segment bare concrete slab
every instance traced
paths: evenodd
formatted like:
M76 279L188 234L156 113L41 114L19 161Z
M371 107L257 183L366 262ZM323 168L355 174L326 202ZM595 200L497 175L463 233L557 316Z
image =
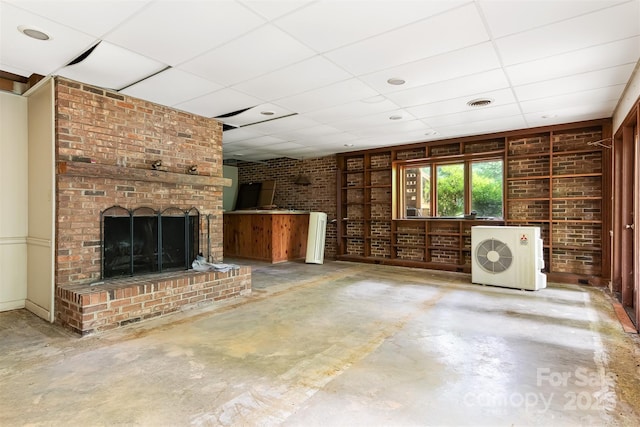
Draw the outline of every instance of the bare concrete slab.
M253 264L253 295L83 338L46 323L23 310L0 313L0 425L194 425L381 426L396 425L543 425L640 425L640 345L637 335L625 333L616 317L610 298L601 289L555 284L536 292L471 285L468 275L423 270L337 262L314 265L293 262L275 265Z

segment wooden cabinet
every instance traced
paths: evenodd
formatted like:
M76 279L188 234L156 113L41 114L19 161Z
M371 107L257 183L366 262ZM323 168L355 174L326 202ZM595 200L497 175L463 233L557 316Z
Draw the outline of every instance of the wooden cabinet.
M260 260L274 263L303 258L306 254L307 237L308 231L309 213L300 211L240 211L228 212L224 214L224 256Z

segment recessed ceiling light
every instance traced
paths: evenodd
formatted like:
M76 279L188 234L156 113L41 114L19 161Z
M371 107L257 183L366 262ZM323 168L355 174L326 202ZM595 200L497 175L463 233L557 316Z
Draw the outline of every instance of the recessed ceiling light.
M467 102L467 105L473 107L482 107L490 105L493 101L492 99L486 98L477 98Z
M404 79L396 77L392 77L394 78L389 78L387 81L388 84L393 85L401 85L405 84L406 81Z
M388 118L391 120L400 120L402 119L402 115L393 115Z
M436 135L439 133L436 131L428 131L430 132L426 132L425 135L426 136L431 136Z
M352 147L355 145L351 143L347 143L343 145L346 147Z
M30 26L20 25L22 26L18 26L18 30L25 35L31 38L43 41L49 40L50 36L44 32L40 30Z
M275 112L271 111L261 111L260 113L261 115L270 116L275 114Z

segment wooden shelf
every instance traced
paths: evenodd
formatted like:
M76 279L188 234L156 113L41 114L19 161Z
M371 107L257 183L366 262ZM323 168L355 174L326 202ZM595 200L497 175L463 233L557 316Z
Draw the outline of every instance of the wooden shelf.
M582 251L595 252L599 252L603 249L599 247L587 246L565 245L563 244L553 244L551 249L570 250Z
M528 219L516 220L510 219L505 221L508 223L547 223L551 222L551 221L547 219L543 220L537 219Z
M532 180L537 180L550 179L552 175L537 175L539 176L534 176L514 177L507 177L507 181L511 181Z
M548 157L550 156L549 152L539 152L541 153L521 154L517 155L507 154L507 159L510 160L518 160L536 158L544 157Z
M507 202L511 202L530 201L548 201L551 199L548 197L539 197L537 198L512 198L507 201Z
M426 249L424 245L416 245L402 244L394 243L393 242L392 247L397 248L414 249L418 249L422 250Z
M555 157L556 156L570 155L579 154L590 154L601 153L601 149L595 149L595 151L592 147L591 149L578 150L556 151L552 151L552 155Z
M568 178L589 177L598 177L602 176L602 175L601 171L600 173L592 173L572 174L564 174L566 175L555 174L551 177L554 179L561 178Z
M232 183L231 179L227 178L199 175L184 174L172 172L132 168L127 167L86 162L68 161L59 161L57 164L57 174L70 176L100 178L150 182L155 182L188 185L223 186L230 187Z
M571 223L592 224L600 224L603 222L600 220L584 220L564 219L552 219L552 220L548 222L557 223Z

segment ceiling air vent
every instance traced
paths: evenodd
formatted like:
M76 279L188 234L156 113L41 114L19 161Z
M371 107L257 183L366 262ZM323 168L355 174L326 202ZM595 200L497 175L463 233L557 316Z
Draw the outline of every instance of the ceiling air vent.
M473 107L482 107L490 105L490 104L494 101L488 98L477 98L479 99L474 99L468 102L467 103L468 106Z

